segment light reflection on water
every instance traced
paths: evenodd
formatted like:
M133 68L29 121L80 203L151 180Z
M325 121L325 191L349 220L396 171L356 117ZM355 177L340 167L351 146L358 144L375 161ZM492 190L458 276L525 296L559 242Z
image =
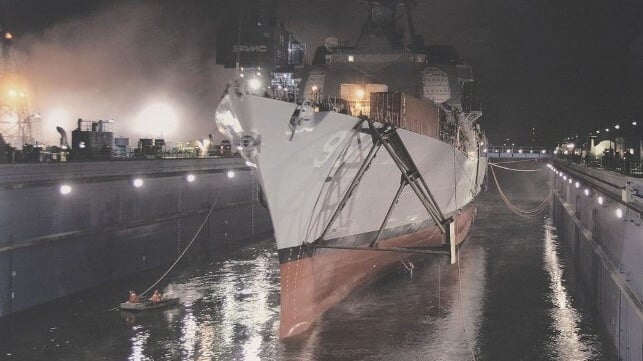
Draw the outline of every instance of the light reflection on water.
M440 298L428 297L422 307L409 302L408 314L403 316L408 327L405 340L387 346L384 359L377 355L371 355L367 359L414 360L432 359L441 360L472 360L472 351L477 355L477 344L484 296L486 280L484 250L476 245L469 245L461 249L459 271L457 265L449 265L443 260L429 260L423 267L421 276L401 293L402 297L414 292L426 292L428 296L439 294ZM417 327L413 322L420 322L423 327ZM415 320L411 319L415 314Z
M199 335L198 329L199 327L190 307L186 306L185 310L185 314L182 321L182 334L180 339L182 344L183 354L186 359L193 359L195 348L197 344L197 336L199 336L199 341L201 344L206 343L203 341L207 341L207 333L200 333ZM203 329L207 330L207 326Z
M427 261L418 266L411 279L406 273L390 276L372 287L367 287L332 309L305 338L283 343L277 339L279 316L279 285L277 256L271 243L257 245L255 258L230 259L213 264L206 275L197 270L171 285L172 292L182 296L180 308L163 311L162 324L139 321L147 333L146 337L132 344L131 357L152 357L161 353L166 355L176 354L185 360L268 360L381 359L416 360L427 354L440 354L455 360L470 358L469 343L476 344L484 287L484 251L478 247L464 249L461 256L462 288L462 305L457 282L457 267L448 266L445 259ZM180 342L158 346L162 337L156 334L159 327L174 330ZM467 326L468 335L464 334L463 321Z
M144 355L145 347L150 334L147 330L142 330L142 326L135 326L131 329L136 333L131 339L132 342L131 353L128 359L130 361L146 361L150 359Z
M267 335L276 335L278 323L278 282L278 263L276 254L267 243L261 245L259 249L260 253L253 258L245 259L230 259L212 264L211 271L205 275L188 278L182 283L173 284L173 288L182 298L184 316L181 323L181 353L184 359L209 360L229 359L250 360L261 360Z
M544 249L543 253L545 269L549 276L550 292L549 296L554 307L550 310L551 318L555 324L556 331L549 347L558 360L573 361L589 360L598 351L590 338L581 339L581 333L580 328L581 316L576 308L571 304L571 300L563 279L564 266L559 257L559 248L558 239L552 221L548 218L545 223Z

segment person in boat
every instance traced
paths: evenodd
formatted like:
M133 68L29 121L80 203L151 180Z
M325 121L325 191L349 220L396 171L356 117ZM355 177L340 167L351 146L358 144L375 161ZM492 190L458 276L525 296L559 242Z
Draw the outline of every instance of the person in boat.
M153 303L157 303L161 301L162 299L162 294L158 291L160 290L155 290L151 297L148 299Z
M129 291L129 295L128 302L131 303L139 303L140 301L140 299L138 295L132 290Z

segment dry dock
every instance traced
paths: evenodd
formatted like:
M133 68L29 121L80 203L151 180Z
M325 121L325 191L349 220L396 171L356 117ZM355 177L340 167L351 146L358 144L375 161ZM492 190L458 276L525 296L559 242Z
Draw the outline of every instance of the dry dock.
M214 203L213 213L192 247L190 253L210 252L225 246L239 246L272 234L269 213L257 201L258 187L250 168L239 158L195 159L136 161L75 162L44 164L0 164L0 317L117 279L172 262L191 239Z
M588 297L595 306L618 351L621 360L643 360L643 254L643 229L641 225L641 216L643 212L643 179L624 176L615 172L591 168L555 159L549 172L554 192L552 207L552 216L560 237L569 249L572 260L579 272L579 280L589 292Z

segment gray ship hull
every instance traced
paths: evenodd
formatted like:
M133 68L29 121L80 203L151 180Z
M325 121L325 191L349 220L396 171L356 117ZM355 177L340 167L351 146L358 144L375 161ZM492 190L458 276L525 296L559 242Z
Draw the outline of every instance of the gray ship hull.
M223 247L235 247L273 235L269 212L256 202L258 189L254 175L241 159L231 158L207 159L72 163L62 164L22 164L0 165L0 317L146 270L172 262L189 242L205 218L212 204L216 203L214 210L189 252L199 254ZM64 184L71 187L69 194L61 194L59 187ZM141 178L144 184L137 189L132 183L135 178ZM188 173L195 176L193 183L186 180ZM228 176L229 171L235 172L233 177Z

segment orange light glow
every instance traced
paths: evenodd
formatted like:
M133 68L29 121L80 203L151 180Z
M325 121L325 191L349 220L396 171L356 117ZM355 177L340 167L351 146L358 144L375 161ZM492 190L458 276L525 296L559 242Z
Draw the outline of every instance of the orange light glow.
M4 36L5 39L9 40L13 38L12 34L10 32L6 32Z
M13 103L18 102L27 102L31 92L30 90L29 83L21 75L14 73L7 73L0 76L0 103L5 102L9 102Z

